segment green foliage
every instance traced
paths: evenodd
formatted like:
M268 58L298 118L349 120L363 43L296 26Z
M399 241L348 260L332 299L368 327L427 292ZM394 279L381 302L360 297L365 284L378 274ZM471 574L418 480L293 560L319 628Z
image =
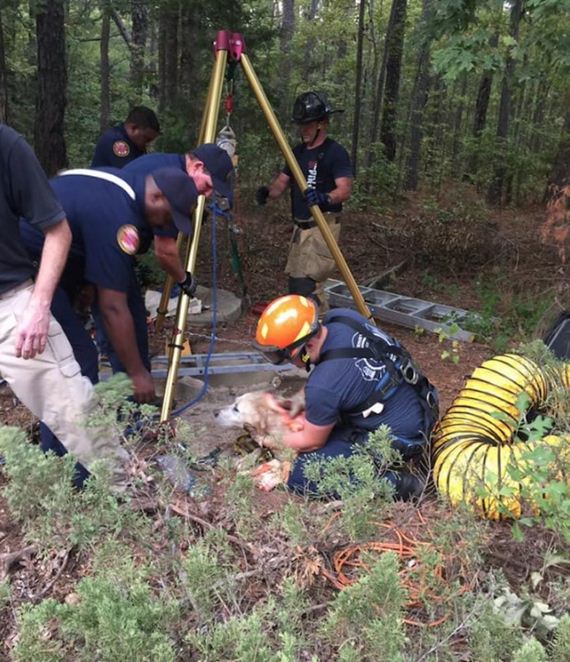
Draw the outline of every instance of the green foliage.
M558 626L555 632L554 639L551 646L551 658L552 662L564 662L570 658L570 615L567 614L562 617Z
M81 548L88 547L108 537L112 538L126 530L133 536L148 534L147 525L135 513L121 507L109 491L108 483L100 476L90 478L83 491L78 492L73 488L72 479L75 461L70 454L61 459L52 454L45 454L28 442L22 431L6 427L0 429L0 452L6 459L6 473L9 479L3 490L3 494L14 517L22 522L27 539L42 546L47 539L55 545L67 548L73 546Z
M531 638L523 644L523 646L513 654L512 662L548 662L548 657L544 648L541 643L534 638Z
M517 625L508 624L500 614L494 611L489 603L483 603L478 617L469 629L469 648L474 662L510 662L512 654L522 644L522 632Z
M357 651L360 655L360 659L371 659L389 662L396 662L403 659L403 650L407 639L402 624L402 611L406 595L399 578L398 558L390 552L382 555L370 569L370 573L337 595L322 628L323 636L334 646L338 647L342 659L355 659Z
M178 616L177 606L167 595L156 597L149 584L152 568L137 565L127 549L113 546L111 555L108 548L103 548L100 553L105 563L96 563L97 569L94 575L79 581L75 604L60 604L51 599L23 610L21 614L21 635L14 654L14 660L47 659L56 660L66 650L71 650L75 660L99 660L103 662L147 660L169 662L176 659L173 641L168 632ZM45 635L47 627L51 629L52 635L47 641Z
M349 457L341 457L312 460L305 465L305 475L308 480L315 484L318 496L339 497L343 502L343 526L350 539L357 540L370 534L374 529L374 522L379 516L379 510L390 502L393 496L393 488L388 481L381 478L381 474L400 460L399 453L392 448L390 431L387 426L382 426L371 435L366 443L356 445L354 454Z
M9 583L5 580L0 580L0 612L4 606L8 604L10 600L10 596L11 592Z

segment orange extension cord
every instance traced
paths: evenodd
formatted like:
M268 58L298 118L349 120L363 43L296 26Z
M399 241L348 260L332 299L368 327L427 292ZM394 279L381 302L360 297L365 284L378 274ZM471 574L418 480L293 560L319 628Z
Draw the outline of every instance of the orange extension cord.
M355 583L359 577L350 578L345 572L346 568L362 568L369 571L367 564L362 561L360 557L363 552L372 551L383 553L390 551L395 552L403 563L403 567L399 574L402 584L407 590L410 598L405 607L410 609L422 607L422 599L429 597L431 602L440 604L444 601L445 597L434 593L428 589L424 571L421 580L411 578L413 571L417 569L416 565L410 566L409 561L417 557L419 547L427 548L432 546L431 543L414 540L396 526L379 522L379 526L388 530L395 534L398 542L373 541L368 543L351 545L335 553L333 557L333 564L336 575L321 567L320 571L337 589L341 590ZM409 625L419 627L435 627L445 622L449 616L445 615L440 618L428 623L406 618L402 621ZM431 572L431 578L436 577L439 582L445 583L443 564L438 564ZM466 585L461 588L462 593L471 589ZM425 520L417 510L421 522L425 524Z

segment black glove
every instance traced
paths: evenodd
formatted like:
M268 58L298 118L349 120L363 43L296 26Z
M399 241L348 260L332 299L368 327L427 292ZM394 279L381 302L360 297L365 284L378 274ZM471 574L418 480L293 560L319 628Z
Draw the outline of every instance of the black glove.
M258 188L255 194L255 198L257 205L261 206L265 205L269 196L269 190L267 186L263 186Z
M321 192L313 188L307 188L304 193L305 201L309 207L317 205L322 209L327 209L332 203L331 199L329 194Z
M197 286L197 282L193 276L190 272L186 272L186 276L185 280L179 283L178 284L183 292L189 297L192 298L196 290Z

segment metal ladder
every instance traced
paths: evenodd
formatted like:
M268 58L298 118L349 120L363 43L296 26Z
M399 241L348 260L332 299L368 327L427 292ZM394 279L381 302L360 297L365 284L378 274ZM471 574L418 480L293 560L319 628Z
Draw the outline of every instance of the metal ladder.
M462 325L468 321L475 322L481 317L466 310L400 295L395 293L363 286L358 287L372 314L379 320L396 324L413 329L419 327L437 333L445 333L449 338L468 342L472 342L475 338L475 333L464 329ZM340 307L356 308L349 290L343 281L328 279L324 288L331 306Z
M295 368L291 364L287 363L279 365L275 365L266 360L260 352L247 352L227 352L215 353L211 355L208 367L208 374L224 374L265 371L283 372ZM178 376L203 376L206 371L207 354L193 354L193 355L181 357L180 366ZM152 358L153 366L151 375L155 378L166 378L168 371L168 357L163 355ZM165 366L165 368L154 368L156 364Z

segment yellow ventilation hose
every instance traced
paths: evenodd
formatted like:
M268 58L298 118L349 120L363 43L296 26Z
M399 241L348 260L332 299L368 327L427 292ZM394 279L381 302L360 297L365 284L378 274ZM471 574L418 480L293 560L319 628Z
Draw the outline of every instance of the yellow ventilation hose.
M533 361L520 355L504 354L486 361L475 370L436 427L432 436L433 466L434 481L439 492L447 497L454 506L464 502L487 518L495 520L510 516L517 518L521 515L520 489L532 480L524 459L530 450L538 445L547 445L557 449L569 443L567 438L549 435L537 441L525 442L515 437L521 415L517 407L520 395L526 392L529 401L528 408L543 408L549 393L556 385L568 388L570 383L570 363L562 369L542 369ZM507 470L513 465L526 476L516 482Z

